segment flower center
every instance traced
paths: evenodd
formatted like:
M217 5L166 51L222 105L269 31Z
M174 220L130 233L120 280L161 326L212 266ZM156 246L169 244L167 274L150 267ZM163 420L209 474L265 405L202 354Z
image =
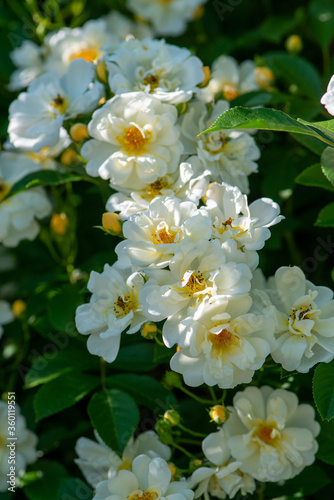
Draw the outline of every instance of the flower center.
M67 103L66 99L58 94L56 98L50 103L53 109L54 109L60 113L61 115L65 113L68 107L68 103Z
M236 86L232 84L225 84L222 89L224 94L225 99L228 101L230 101L234 99L239 96L239 92Z
M127 130L122 138L118 138L119 142L124 146L127 151L139 153L142 152L146 144L149 141L151 133L148 133L146 138L137 126L134 125Z
M117 470L118 473L121 470L127 470L132 471L132 462L130 460L126 459L120 464L120 465Z
M142 82L145 86L149 85L150 87L150 93L154 92L159 86L159 78L157 75L153 74L145 77Z
M10 189L9 185L5 183L5 182L0 179L0 202L4 199L10 190Z
M162 244L170 244L175 242L175 239L177 232L171 231L170 230L167 225L161 229L156 229L154 233L153 231L152 238L153 243L157 245Z
M185 277L181 280L183 281L187 280L186 283L185 288L192 294L203 291L207 288L207 285L203 276L202 273L198 272L199 273L192 272L187 278L186 275L191 271L188 271L185 275Z
M229 229L227 226L233 227L231 226L234 219L230 218L223 222L218 226L215 225L213 226L219 234L222 234Z
M97 60L98 56L98 52L97 48L95 48L91 47L91 48L80 49L80 50L70 55L69 62L76 59L83 59L88 62L93 62Z
M133 492L129 495L127 497L128 500L155 500L159 498L160 496L159 492L154 489L149 489L146 491L139 489Z
M266 423L262 421L259 421L253 433L253 439L257 441L261 445L266 444L264 445L275 446L280 436L280 434L275 423Z
M123 316L125 316L130 313L131 310L135 308L135 305L129 294L125 294L124 297L120 296L119 295L114 305L114 312L116 317Z
M239 347L241 342L240 337L239 337L230 331L224 328L218 334L210 333L208 339L212 343L212 347L216 354L217 355L223 351L227 350L229 348L234 346Z
M305 302L301 304L296 307L292 307L288 320L288 324L289 330L292 334L301 336L302 337L306 336L309 342L314 343L315 338L312 332L313 327L319 311L313 301L313 299L317 296L317 292L309 291L309 295Z
M167 181L162 178L161 178L150 184L146 187L146 193L150 196L154 197L160 195L162 195L162 190L167 188L170 185Z

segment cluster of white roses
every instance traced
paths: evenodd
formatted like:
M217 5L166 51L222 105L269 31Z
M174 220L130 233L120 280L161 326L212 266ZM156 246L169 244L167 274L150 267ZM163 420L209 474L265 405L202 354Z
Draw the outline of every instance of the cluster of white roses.
M229 101L244 93L268 86L268 82L249 60L239 67L233 59L224 55L215 61L210 74L189 50L153 38L153 33L178 35L204 0L127 1L133 12L152 22L153 30L114 13L75 29L65 28L47 36L42 47L27 41L12 53L17 68L9 85L16 90L28 86L9 107L9 140L0 156L0 241L7 246L16 246L23 238L34 239L39 232L38 220L52 213L52 204L43 188L35 188L9 196L11 187L27 174L43 169L66 172L67 162L58 160L72 146L86 160L86 174L107 180L114 191L106 204L109 212L119 212L124 240L116 246L117 262L111 266L106 264L102 273L92 272L88 283L91 299L76 310L77 331L88 336L88 351L112 363L118 355L122 333L134 334L147 322L161 323L163 343L172 349L170 368L183 375L185 383L194 387L204 384L226 389L251 381L255 371L261 368L269 355L285 369L306 372L319 361L328 362L334 358L333 291L310 283L298 267L281 267L267 283L258 268L258 254L271 234L269 228L282 220L278 204L265 197L248 204L249 175L256 171L260 152L252 135L242 131L219 131L199 136L229 105ZM103 444L83 439L78 442L79 466L96 490L96 500L115 496L132 500L182 497L186 500L205 494L222 498L254 492L255 481L280 481L294 476L313 461L319 428L310 405L298 405L297 397L289 391L250 387L236 394L229 419L218 432L208 436L202 443L207 466L197 469L189 480L174 481L169 448L161 443L154 433L145 433L128 445L121 460ZM4 323L10 320L7 304L0 303ZM75 125L83 132L78 140L72 132Z
M210 496L222 499L233 498L237 493L244 495L253 493L256 488L256 480L264 482L275 482L292 478L306 466L312 464L318 447L315 438L320 430L320 425L315 420L315 412L310 405L303 404L299 405L297 395L282 389L274 390L267 386L261 388L249 387L235 395L232 407L228 407L230 414L228 419L218 431L210 434L202 441L204 460L187 480L171 461L171 449L160 442L158 436L152 431L143 432L135 439L131 439L120 458L96 434L97 442L84 438L78 440L76 450L79 457L76 461L86 479L94 488L96 492L93 500L104 500L115 494L120 498L141 498L156 500L176 493L187 500L204 496L205 500L209 500Z

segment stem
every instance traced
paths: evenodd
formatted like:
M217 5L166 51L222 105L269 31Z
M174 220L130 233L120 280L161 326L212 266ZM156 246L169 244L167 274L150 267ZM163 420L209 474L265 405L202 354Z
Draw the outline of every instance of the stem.
M202 441L193 439L185 438L180 438L179 440L178 438L178 443L191 444L198 446L200 446Z
M192 459L194 458L194 455L187 451L186 449L174 442L173 442L172 446L180 451L187 456Z
M200 433L187 428L181 424L179 422L178 426L179 428L185 432L186 432L191 435L203 438L207 437L206 436L206 434Z
M212 401L210 400L204 399L197 396L187 389L183 387L179 387L179 389L192 398L198 402L202 404L207 404L212 405Z
M214 402L217 403L218 401L218 400L214 391L213 387L209 386L208 388L211 396Z

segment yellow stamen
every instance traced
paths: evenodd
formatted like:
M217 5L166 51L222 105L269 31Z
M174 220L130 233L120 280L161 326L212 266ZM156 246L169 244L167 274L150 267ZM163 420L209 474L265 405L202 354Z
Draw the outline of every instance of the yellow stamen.
M158 492L157 491L153 489L149 489L146 491L138 489L133 492L129 495L127 497L128 500L156 500L160 496Z
M80 50L70 55L69 62L76 59L83 59L88 62L93 62L97 59L98 55L98 51L97 48L92 47L90 48L80 49Z
M207 285L203 276L201 272L197 273L193 272L188 279L187 284L186 282L185 288L192 294L202 291L207 287Z
M119 296L114 304L114 312L116 317L123 316L125 316L130 313L130 311L134 308L134 304L132 300L131 299L130 295L126 294L125 293L124 297Z
M154 197L160 195L162 195L162 190L168 188L169 184L166 180L162 179L159 179L154 182L150 184L146 187L146 193L150 196Z
M66 99L58 94L56 98L50 103L53 109L59 112L61 115L65 113L68 107L68 103L67 103Z
M279 433L277 429L276 423L267 423L260 421L257 426L254 432L253 433L253 438L256 438L263 443L267 445L274 446L277 444L277 441L279 437Z
M154 75L148 75L147 78L146 76L142 82L145 86L149 85L150 86L150 90L149 92L151 93L159 87L159 78L158 76L153 74Z
M145 137L137 126L133 125L133 126L126 130L123 137L117 137L117 139L122 146L128 151L132 153L140 153L144 151L146 143L150 140L150 134L147 134L147 137Z

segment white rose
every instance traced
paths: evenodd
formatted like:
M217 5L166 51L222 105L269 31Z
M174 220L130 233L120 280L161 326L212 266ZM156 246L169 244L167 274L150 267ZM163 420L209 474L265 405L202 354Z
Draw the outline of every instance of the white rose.
M90 135L95 138L85 143L82 149L82 156L88 160L86 170L92 176L100 176L105 179L110 179L113 185L127 188L140 189L166 175L176 171L182 150L182 145L179 139L179 129L176 124L177 116L176 108L172 105L161 103L160 100L143 92L135 92L116 96L108 101L98 110L94 112L92 120L88 127Z
M75 448L79 458L74 461L79 467L88 482L94 487L100 482L105 480L115 475L121 470L131 470L131 466L134 459L139 455L144 454L150 457L160 457L165 460L169 460L171 456L171 451L169 447L160 442L158 435L153 431L147 431L142 433L135 439L132 437L125 448L121 458L103 442L95 431L97 442L83 437L78 439Z
M283 217L279 215L280 209L279 205L268 198L261 198L248 205L247 196L242 194L238 188L225 183L221 184L214 183L210 184L205 194L205 211L212 217L213 236L223 243L234 240L240 255L245 255L245 261L253 271L258 264L258 256L256 251L263 248L266 240L270 237L271 234L268 228L278 223Z
M120 265L124 261L125 265L159 267L167 267L180 241L184 239L195 242L202 238L210 239L211 233L211 219L203 212L199 212L195 204L191 202L181 202L178 198L166 197L156 197L150 204L148 210L132 217L123 224L123 233L126 239L117 245L115 250L119 258Z
M19 405L16 402L15 407L15 434L17 438L15 442L15 460L16 480L25 473L26 465L36 462L37 458L36 448L38 437L32 432L26 428L26 420L21 414ZM10 471L8 462L9 458L10 450L8 446L8 404L0 399L0 491L7 491L9 485L8 482L8 475Z
M275 482L291 478L298 474L305 467L313 463L318 446L315 437L320 433L320 424L316 422L314 409L308 404L298 404L298 398L294 393L281 389L273 389L267 386L260 388L248 387L243 391L236 394L233 400L233 407L227 407L231 413L223 427L232 456L241 463L240 470L249 474L259 481L271 481Z
M210 467L201 467L194 472L189 480L189 487L193 487L198 484L195 494L195 498L199 498L202 494L206 500L210 500L210 495L219 499L232 498L239 492L243 495L251 494L255 491L256 485L254 480L249 474L243 473L239 470L241 463L232 458L224 431L222 429L217 432L209 434L202 442L202 448L205 456L210 463Z
M106 500L117 497L120 500L134 500L143 497L147 500L176 500L192 500L194 496L193 491L189 489L188 485L186 481L175 481L171 482L171 472L166 461L161 458L151 458L146 455L140 455L134 459L132 466L132 471L126 470L120 470L117 475L108 480L100 482L96 488L96 493L93 500Z
M189 104L189 107L185 114L181 116L181 137L184 147L184 153L192 154L196 154L205 165L205 168L210 171L211 180L220 182L223 181L236 186L244 193L249 193L248 177L251 173L256 172L258 167L256 161L260 156L260 151L253 137L246 132L229 130L216 131L198 136L199 133L209 128L218 117L230 107L228 101L217 101L211 114L209 114L207 108L203 102L196 101Z
M143 277L137 272L127 269L121 269L116 264L112 266L106 264L102 273L92 272L87 286L92 295L89 303L79 306L76 311L76 325L79 332L85 335L89 335L87 346L88 350L93 354L103 357L108 363L115 360L119 350L121 334L128 327L127 333L131 334L137 332L146 319L142 312L142 306L138 298L139 292L144 283Z
M66 73L60 80L55 72L48 72L39 77L31 84L26 92L20 94L17 99L12 102L9 108L9 125L8 130L11 143L16 147L37 152L43 148L53 146L58 142L62 125L66 119L90 112L95 108L104 93L104 86L95 80L95 70L93 65L80 59L72 61Z
M257 82L256 75L256 67L253 61L247 60L238 65L237 61L233 57L222 55L215 60L211 69L211 77L208 85L199 91L199 98L207 102L214 100L217 94L222 93L225 100L230 101L245 93L259 90L260 88Z
M167 1L155 0L128 0L127 3L128 8L136 14L152 23L154 29L158 35L171 36L177 36L181 34L185 31L187 21L193 19L196 9L206 2L206 0L171 0Z
M207 301L203 301L198 307L193 316L188 318L173 326L179 335L178 345L182 348L174 354L170 362L171 369L182 374L187 385L195 387L204 383L210 386L218 385L222 389L232 388L241 383L249 383L252 379L255 370L260 369L274 344L274 322L268 317L253 314L249 312L252 302L249 294L234 299L226 300L218 300L211 304Z
M133 191L117 187L120 191L112 195L108 200L106 207L110 212L119 211L122 219L127 219L129 216L148 209L150 202L157 196L174 196L183 201L190 201L198 205L199 201L205 193L208 183L207 177L210 173L204 170L202 162L195 156L188 158L185 162L181 163L177 171L174 173L158 179L154 182L146 185L144 189Z
M204 75L202 62L187 49L168 44L163 40L154 40L146 39L142 41L134 39L128 39L110 57L105 59L108 70L108 80L111 91L115 94L120 94L135 91L144 91L151 94L163 101L176 104L190 100L197 87L204 79Z
M11 307L9 303L3 300L0 300L0 339L4 331L3 330L2 325L9 323L14 320L14 316Z
M306 374L317 362L330 362L334 357L334 332L333 328L334 314L334 308L333 291L323 286L318 287L308 281L300 268L296 267L282 267L277 270L274 277L270 278L264 290L253 289L255 305L265 314L273 318L275 322L275 335L277 339L276 347L271 353L274 360L282 365L288 371L296 370Z

